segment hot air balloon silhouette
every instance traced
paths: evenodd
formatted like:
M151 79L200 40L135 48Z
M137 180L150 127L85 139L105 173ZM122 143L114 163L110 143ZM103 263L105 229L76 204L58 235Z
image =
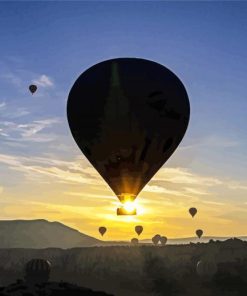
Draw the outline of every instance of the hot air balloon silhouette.
M100 232L101 236L104 236L105 232L106 234L107 228L105 227L99 227L99 234Z
M194 217L196 215L197 211L197 209L193 207L189 209L189 212L192 217Z
M34 94L36 92L37 88L37 86L33 84L29 86L29 89L32 94Z
M138 236L142 233L143 229L143 226L139 225L137 226L135 226L135 231L138 235Z
M137 58L117 58L99 63L93 66L80 75L71 89L68 97L67 110L68 122L73 136L80 149L110 187L123 205L117 210L118 215L136 214L136 209L129 206L136 198L142 189L173 153L181 141L187 129L190 113L189 99L185 89L178 77L165 67L155 62Z
M161 245L164 246L166 245L167 241L167 237L163 236L160 238Z
M212 277L217 271L217 265L215 261L215 260L210 259L210 260L205 259L198 261L196 268L197 274L202 277Z
M137 238L132 238L131 240L131 244L134 245L138 245L139 241Z
M48 281L51 269L51 264L48 260L40 259L33 259L28 262L27 263L25 267L25 281L29 284L43 283Z
M196 234L199 239L200 239L203 234L203 230L199 229L197 231L196 229Z
M158 245L159 241L160 243L161 236L158 234L156 234L152 239L152 241L154 245Z

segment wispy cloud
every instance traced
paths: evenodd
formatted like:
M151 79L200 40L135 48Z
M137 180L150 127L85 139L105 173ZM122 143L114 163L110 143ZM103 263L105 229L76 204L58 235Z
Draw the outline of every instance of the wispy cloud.
M22 107L17 107L15 111L9 112L6 114L6 117L12 119L22 117L30 114L30 112L26 109L28 108Z
M28 86L33 83L38 85L38 87L45 89L54 86L54 82L52 78L46 74L44 73L36 73L26 68L25 67L22 63L18 63L0 62L0 78L2 78L2 81L6 83L10 84L15 88L13 89L17 90L22 93L27 93L28 91Z
M238 182L233 182L235 181L231 182L231 180L228 184L228 188L230 189L237 190L247 190L247 185L244 185Z
M194 174L186 169L182 168L161 168L158 173L154 176L153 181L168 182L178 184L182 184L199 185L203 184L209 186L218 185L222 184L222 181L217 178L207 177L202 176Z
M202 203L212 205L219 206L223 206L227 204L225 203L219 202L208 200L202 200Z
M215 147L228 148L235 147L239 145L239 141L235 139L231 138L227 138L222 136L216 135L211 135L205 139L204 145L208 146L209 147Z
M17 87L21 87L23 83L22 79L16 74L15 73L7 72L8 73L3 73L1 74L1 78L2 78L6 80L12 84Z
M184 187L186 188L184 188L186 192L191 193L197 195L209 195L207 194L209 193L204 190L196 188Z
M76 158L72 161L68 161L57 159L52 156L42 157L34 157L30 158L4 154L0 154L0 162L8 166L10 170L14 170L23 173L28 180L39 179L44 181L79 185L84 184L100 186L106 186L105 182L94 168L90 166L83 160ZM194 174L184 169L179 168L179 169L166 168L165 178L158 177L157 179L162 182L155 184L156 181L150 181L143 190L143 192L154 194L158 196L166 196L166 200L170 196L181 197L181 202L183 201L186 196L187 201L194 202L201 200L199 196L207 196L207 200L204 199L204 203L212 204L222 204L218 199L206 190L213 186L223 186L225 189L228 185L228 181L211 178ZM77 192L70 192L69 195L77 195ZM242 186L245 190L245 186L238 184L238 188ZM45 121L48 124L54 121ZM173 177L175 173L176 178ZM177 200L178 204L180 200Z
M200 148L207 148L205 149L212 148L230 148L238 146L240 142L239 141L238 139L231 137L228 138L221 135L213 134L209 135L211 136L207 136L196 139L194 139L194 143L193 143L189 145L182 145L177 149L182 150L191 150Z
M6 103L5 102L1 102L0 105L0 109L4 109L6 107Z
M94 174L90 174L85 167L85 172L82 165L81 165L75 161L62 161L48 158L34 157L30 158L26 157L21 157L10 155L0 154L0 163L2 163L9 166L9 169L17 171L22 172L26 178L32 180L39 177L42 178L42 176L46 178L47 181L51 182L57 181L58 183L79 184L85 184L100 185L104 184L103 180L97 176L96 178Z
M229 220L235 222L237 217L238 222L239 221L241 221L245 223L247 222L247 219L246 210L242 209L243 210L239 210L227 211L226 212L219 215L216 217L222 218L226 220Z
M52 119L37 120L27 124L21 124L17 125L17 129L19 129L22 136L27 138L32 136L36 134L46 128L51 126L52 125L60 122L61 121L57 118L50 118Z
M1 117L2 117L9 120L22 117L27 115L30 114L30 113L27 108L23 107L15 107L14 110L7 108L7 104L4 102L0 104L0 111Z
M50 87L54 85L54 83L51 78L44 74L42 75L40 75L37 79L33 80L33 83L39 85L37 86L46 87Z
M103 200L107 199L114 200L115 202L116 198L113 194L112 196L109 195L97 194L89 193L73 192L64 192L65 195L76 196L80 197L85 196L88 198L88 197L92 197L98 199L105 199Z
M33 165L26 167L28 166L23 167L25 173L27 169L33 173L44 175L48 177L53 177L53 179L57 179L60 182L64 183L91 184L97 185L100 181L87 177L86 177L79 173L75 173L68 170L65 170L61 168L53 167L48 167L34 166Z
M185 194L184 194L182 190L170 190L165 188L165 187L153 185L146 185L143 190L144 192L161 193L168 194L168 195L185 196L190 196Z
M54 140L55 139L54 134L41 133L44 129L51 128L54 124L58 124L62 121L58 118L48 118L50 119L35 120L31 122L18 124L14 122L10 121L4 121L0 122L0 128L2 135L2 136L7 136L9 141L23 141L44 142L49 142ZM22 111L25 112L25 110Z

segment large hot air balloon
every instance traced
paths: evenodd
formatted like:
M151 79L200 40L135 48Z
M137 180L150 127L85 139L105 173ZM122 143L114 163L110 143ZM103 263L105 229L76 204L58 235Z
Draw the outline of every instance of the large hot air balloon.
M178 77L165 67L155 62L137 58L117 58L96 64L81 74L74 84L69 94L67 108L68 122L73 136L80 149L110 187L123 205L117 210L118 215L136 214L136 208L130 208L129 204L133 202L146 184L163 165L177 148L185 133L188 125L190 113L189 99L185 89ZM124 207L125 203L129 207Z
M105 232L106 234L107 228L102 226L103 227L99 227L99 233L102 235L100 236L104 236Z
M196 268L197 274L202 277L212 277L217 271L217 263L216 265L215 260L210 259L210 260L205 259L198 261Z
M162 237L158 234L156 234L152 239L152 241L154 245L158 245L159 242L161 238Z
M33 84L29 86L29 89L32 94L34 94L36 92L37 88L37 86Z
M203 230L199 229L197 231L196 229L196 234L199 239L200 239L203 234Z
M189 209L189 212L192 217L194 217L196 215L197 211L197 209L193 207Z
M143 226L139 225L137 226L135 226L135 231L138 235L138 236L142 233L143 229Z
M166 245L167 241L167 237L163 236L160 238L161 245L164 246Z
M131 244L134 245L138 245L139 241L137 238L132 238L131 240Z

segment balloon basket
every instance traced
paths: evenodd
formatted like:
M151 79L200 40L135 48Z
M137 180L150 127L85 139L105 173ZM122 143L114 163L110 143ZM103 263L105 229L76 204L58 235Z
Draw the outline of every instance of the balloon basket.
M130 211L124 208L125 207L121 207L117 209L117 215L136 215L137 213L136 208L135 208Z

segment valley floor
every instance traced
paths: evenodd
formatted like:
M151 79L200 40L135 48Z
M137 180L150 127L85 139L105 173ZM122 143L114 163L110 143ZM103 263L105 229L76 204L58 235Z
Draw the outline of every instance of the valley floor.
M102 291L117 296L177 295L182 296L242 296L247 295L247 243L237 239L231 239L223 242L213 241L202 243L183 245L151 246L144 245L130 246L118 246L63 249L52 248L46 249L0 249L0 286L7 286L19 279L24 279L24 268L26 263L33 258L42 258L51 261L51 268L50 281L55 282L65 282L89 288L95 291ZM196 265L201 262L199 270Z

